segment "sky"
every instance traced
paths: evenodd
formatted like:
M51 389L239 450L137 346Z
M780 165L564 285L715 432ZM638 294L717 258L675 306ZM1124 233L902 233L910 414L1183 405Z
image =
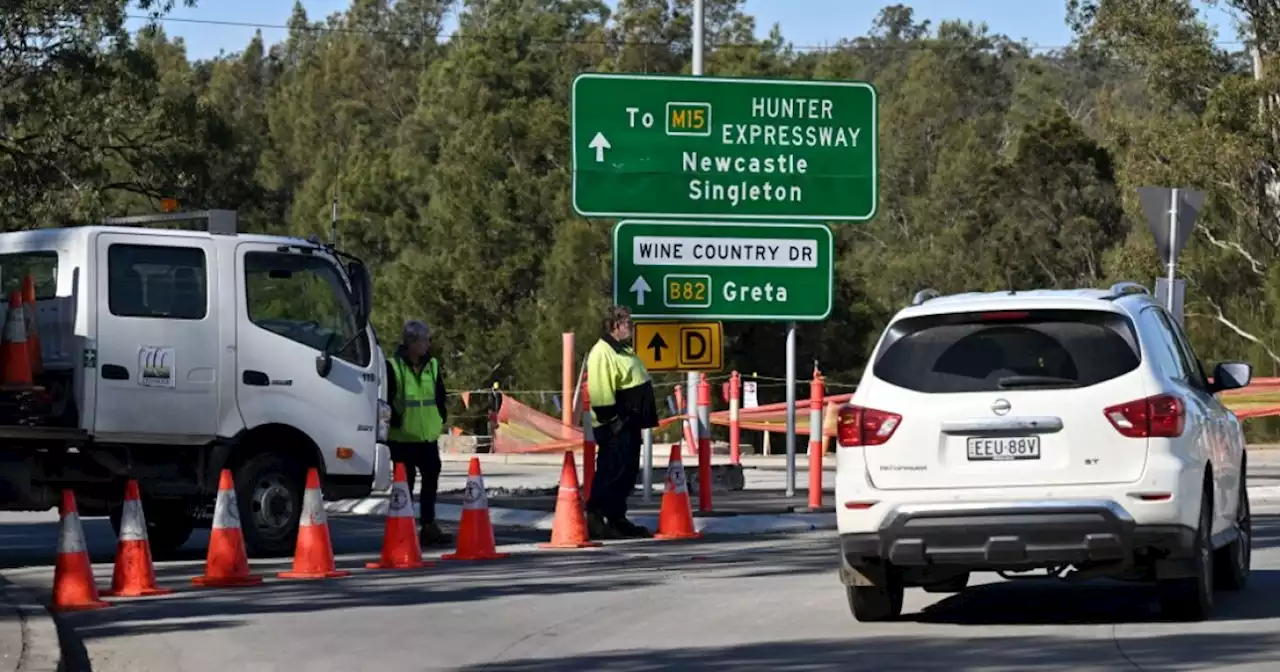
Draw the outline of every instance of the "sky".
M274 43L286 38L285 26L295 0L200 0L196 9L176 8L164 23L168 35L184 38L191 59L202 59L240 51L260 28L267 43ZM1065 0L898 0L914 8L917 18L933 20L957 19L986 23L992 33L1002 33L1035 45L1058 48L1070 43L1073 36L1065 21ZM745 0L745 10L757 18L758 32L763 36L777 22L785 38L798 47L830 45L841 38L866 35L881 7L897 3L881 0ZM1237 38L1231 15L1219 8L1202 8L1202 15L1217 29L1219 41L1234 42ZM309 17L314 21L347 8L350 0L302 0ZM130 28L135 29L145 22L131 19ZM616 7L616 0L606 0L607 4ZM257 25L219 25L228 23Z

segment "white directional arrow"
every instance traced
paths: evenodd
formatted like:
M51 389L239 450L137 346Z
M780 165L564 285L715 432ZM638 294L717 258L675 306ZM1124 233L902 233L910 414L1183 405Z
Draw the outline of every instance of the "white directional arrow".
M598 132L591 141L588 146L596 151L596 162L604 162L604 150L611 148L611 145L602 133Z
M645 306L645 293L651 291L651 288L643 276L638 276L637 278L628 291L635 293L637 298L637 306Z

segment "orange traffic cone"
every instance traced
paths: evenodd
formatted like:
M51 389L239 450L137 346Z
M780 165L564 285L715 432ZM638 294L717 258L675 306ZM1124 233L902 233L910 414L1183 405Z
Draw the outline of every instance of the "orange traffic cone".
M193 585L207 587L235 587L262 584L263 576L251 574L239 521L239 512L232 474L228 468L220 471L220 478L206 562L205 575L192 578Z
M35 288L32 276L29 272L23 277L22 292L22 303L24 318L25 333L27 341L27 348L33 375L37 376L43 374L42 356L37 321L37 310Z
M71 490L63 489L60 511L59 540L55 565L52 607L53 611L77 611L90 610L110 606L107 602L100 600L84 538L74 494Z
M24 312L19 291L12 291L9 298L9 305L3 335L0 339L0 368L3 372L3 384L31 386L33 381L30 357L27 350L27 343Z
M416 528L416 517L414 511L412 497L407 485L407 473L403 463L396 462L384 532L384 537L380 561L367 563L366 567L370 569L412 569L432 566L433 563L424 562Z
M682 464L678 445L672 445L665 482L665 489L659 517L658 531L654 539L694 539L701 538L702 534L694 529L690 499L688 493L686 476Z
M337 570L324 507L320 481L317 468L312 467L308 472L307 479L292 571L281 572L277 576L288 579L311 579L347 577L351 572Z
M540 548L553 549L574 549L602 546L600 542L590 540L585 518L584 508L578 481L576 467L572 451L566 450L560 480L551 538L549 542L537 544Z
M469 469L458 536L457 552L443 555L441 559L452 560L482 560L507 558L510 554L496 552L496 547L493 528L490 520L486 494L478 458L473 456L470 460Z
M121 520L112 584L111 588L103 596L131 597L167 594L173 590L157 587L147 533L144 513L141 505L139 489L136 480L130 479L127 484Z

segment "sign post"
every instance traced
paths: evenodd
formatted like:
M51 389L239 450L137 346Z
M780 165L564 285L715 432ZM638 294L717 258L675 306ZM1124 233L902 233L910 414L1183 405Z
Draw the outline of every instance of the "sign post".
M630 307L638 326L645 318L785 322L787 326L787 496L796 493L796 323L824 320L831 314L833 296L833 241L827 222L862 222L874 219L878 204L878 93L869 82L703 77L704 1L693 0L692 76L584 72L573 79L571 101L572 203L580 216L623 220L614 228L614 303ZM696 418L697 373L687 370L688 417ZM651 440L645 439L646 474L652 468ZM700 455L700 464L709 465L710 455Z
M1159 254L1167 272L1166 278L1156 280L1156 296L1163 299L1170 314L1182 325L1184 319L1185 281L1176 280L1176 264L1178 256L1187 243L1205 199L1205 192L1189 189L1145 186L1138 188L1140 201Z

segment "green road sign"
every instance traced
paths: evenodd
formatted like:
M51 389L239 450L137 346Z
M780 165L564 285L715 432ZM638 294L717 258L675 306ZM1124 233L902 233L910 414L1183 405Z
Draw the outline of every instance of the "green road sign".
M878 197L877 94L873 86L865 82L772 80L708 77L583 73L574 79L572 94L573 201L576 212L585 217L661 217L728 220L866 221L875 215Z
M817 321L826 319L832 310L833 261L833 237L826 224L721 223L681 221L622 220L613 229L613 302L630 308L635 319L678 318L753 321Z

